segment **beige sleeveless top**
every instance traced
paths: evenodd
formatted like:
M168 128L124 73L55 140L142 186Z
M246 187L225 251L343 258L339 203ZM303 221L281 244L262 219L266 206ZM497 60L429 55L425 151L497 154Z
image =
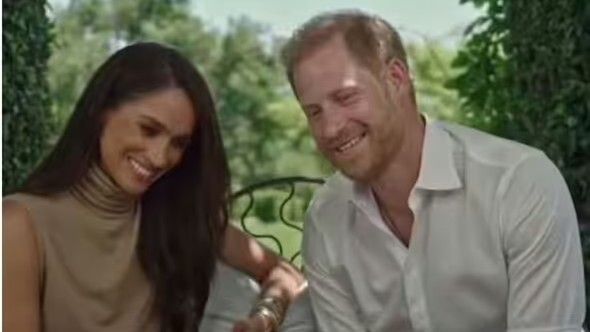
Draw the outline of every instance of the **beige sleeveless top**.
M155 331L159 329L157 317L152 310L153 296L150 285L140 266L136 251L139 227L139 216L134 202L127 197L105 173L98 168L92 168L84 180L68 192L50 196L36 196L25 194L16 194L4 198L21 202L29 212L36 232L42 264L41 268L42 292L41 296L42 330L46 332L81 331Z

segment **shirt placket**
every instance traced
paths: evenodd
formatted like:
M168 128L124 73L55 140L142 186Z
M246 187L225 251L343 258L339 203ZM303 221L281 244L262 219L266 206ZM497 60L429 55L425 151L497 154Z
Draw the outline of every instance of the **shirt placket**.
M414 223L411 241L403 271L405 295L412 325L414 331L433 331L430 327L430 321L428 316L426 300L422 279L419 261L422 254L422 244L421 229L423 226L421 217L422 203L422 195L414 190L410 193L409 205L414 215Z

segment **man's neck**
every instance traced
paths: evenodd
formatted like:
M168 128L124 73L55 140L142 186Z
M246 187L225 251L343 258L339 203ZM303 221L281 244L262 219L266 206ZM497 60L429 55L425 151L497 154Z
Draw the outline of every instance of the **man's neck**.
M421 164L421 157L425 131L425 123L421 117L417 115L406 128L405 136L399 151L395 157L376 180L370 184L372 189L377 196L379 202L385 206L382 206L392 217L408 210L408 200L410 193L418 178Z

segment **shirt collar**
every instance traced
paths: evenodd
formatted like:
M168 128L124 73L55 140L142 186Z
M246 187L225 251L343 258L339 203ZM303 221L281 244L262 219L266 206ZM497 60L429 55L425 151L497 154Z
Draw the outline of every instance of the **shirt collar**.
M462 187L462 183L459 177L455 162L454 153L454 143L448 132L442 128L440 123L427 121L425 128L425 133L419 175L415 185L415 189L436 190L450 190L457 189Z
M425 134L423 144L419 174L414 189L430 190L437 191L460 189L463 185L459 177L454 156L454 143L448 132L443 128L441 123L427 120L425 127ZM365 207L370 206L375 202L372 192L369 187L354 182L351 199Z

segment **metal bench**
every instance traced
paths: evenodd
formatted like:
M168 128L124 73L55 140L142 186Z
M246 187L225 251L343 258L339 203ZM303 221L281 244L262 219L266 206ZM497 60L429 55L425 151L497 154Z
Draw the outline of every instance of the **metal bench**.
M271 232L254 230L252 223L261 217L256 215L256 198L269 190L271 195L265 198L278 202L271 207L277 210L269 224L275 225L279 224L299 234L299 240L303 229L303 218L304 212L315 189L325 182L321 179L304 177L284 177L261 182L250 185L232 194L233 209L232 214L239 225L243 230L265 243L279 254L299 266L297 260L300 254L300 245L297 241L297 249L288 253L283 242L287 239L280 239L278 235ZM235 321L247 316L258 296L260 290L258 285L247 276L219 262L217 274L215 278L203 320L200 327L200 331L211 332L230 332ZM281 330L287 332L312 332L316 330L308 295L304 293L290 308ZM295 209L301 217L294 221L288 217L287 208L297 200L298 205Z

